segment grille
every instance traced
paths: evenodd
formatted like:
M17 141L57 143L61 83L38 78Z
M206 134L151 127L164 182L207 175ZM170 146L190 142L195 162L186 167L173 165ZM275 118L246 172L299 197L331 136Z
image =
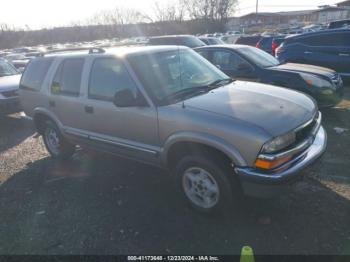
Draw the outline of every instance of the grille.
M17 90L13 90L11 91L5 91L1 93L4 97L9 97L7 98L12 97L16 97L18 96L18 92Z

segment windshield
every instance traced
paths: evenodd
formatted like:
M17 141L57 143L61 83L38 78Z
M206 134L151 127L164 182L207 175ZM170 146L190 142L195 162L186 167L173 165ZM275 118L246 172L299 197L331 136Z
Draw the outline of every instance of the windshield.
M254 47L244 47L237 49L237 51L257 65L264 68L275 66L279 65L280 64L278 60L274 57L266 52Z
M182 50L175 50L158 53L137 55L129 57L128 59L135 72L153 99L159 104L167 104L175 102L179 100L169 100L168 98L177 93L186 93L186 98L193 90L193 94L197 94L199 87L204 87L218 81L228 79L228 77L205 59L193 51L184 49Z
M20 73L14 68L16 67L13 66L9 63L5 61L1 61L0 59L0 76L8 76L18 74Z

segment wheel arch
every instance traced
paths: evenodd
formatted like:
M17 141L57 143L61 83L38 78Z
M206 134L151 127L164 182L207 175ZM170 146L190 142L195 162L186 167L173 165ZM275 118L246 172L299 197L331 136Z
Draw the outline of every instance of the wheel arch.
M48 120L50 120L54 122L61 131L63 126L63 125L53 113L44 108L36 108L34 111L33 117L33 121L36 128L39 134L42 134L43 132L43 123Z
M218 154L220 154L227 160L231 161L235 165L240 166L244 166L247 164L246 162L239 152L234 146L220 138L210 135L202 133L182 132L181 133L173 134L166 140L165 145L161 153L161 159L164 166L171 166L173 159L174 154L178 150L185 150L188 152L189 150L193 151L199 148L204 148L207 150L211 150Z

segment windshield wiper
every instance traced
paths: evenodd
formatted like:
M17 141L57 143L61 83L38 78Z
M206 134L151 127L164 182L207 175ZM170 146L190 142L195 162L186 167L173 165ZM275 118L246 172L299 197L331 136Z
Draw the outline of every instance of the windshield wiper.
M235 80L231 78L225 78L223 79L219 79L207 85L210 89L216 88L221 86L224 85L231 83Z
M213 89L217 88L225 84L228 84L234 81L234 80L230 78L227 78L223 79L219 79L212 82L206 85L194 87L183 89L168 95L161 100L164 101L176 101L181 98L181 99L185 99L191 96L191 97L199 94L206 93Z

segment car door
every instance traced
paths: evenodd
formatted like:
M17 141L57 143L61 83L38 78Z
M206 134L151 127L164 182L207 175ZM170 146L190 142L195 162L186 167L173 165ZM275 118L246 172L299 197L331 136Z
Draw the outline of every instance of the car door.
M105 147L117 154L154 163L159 163L158 155L159 151L157 116L156 108L152 105L147 103L147 106L117 107L113 102L116 92L125 89L129 89L134 94L142 95L139 88L121 59L114 57L101 57L93 60L91 64L90 74L84 106L85 110L85 129L88 131L90 140L100 146Z
M227 50L222 50L216 49L218 50L212 50L210 55L210 59L212 63L222 70L227 75L236 79L253 81L258 78L254 75L254 71L251 65L237 54L231 51Z
M85 59L81 57L79 58L66 58L60 61L56 68L56 70L50 85L49 107L52 110L64 127L64 131L68 133L82 133L83 124L82 117L84 113L82 105L82 98L80 93L82 82L82 76L85 60Z
M303 63L316 65L334 69L334 70L338 70L338 61L339 57L338 55L340 52L338 43L339 41L339 34L333 33L327 33L329 34L312 35L302 40L302 44L304 44Z

